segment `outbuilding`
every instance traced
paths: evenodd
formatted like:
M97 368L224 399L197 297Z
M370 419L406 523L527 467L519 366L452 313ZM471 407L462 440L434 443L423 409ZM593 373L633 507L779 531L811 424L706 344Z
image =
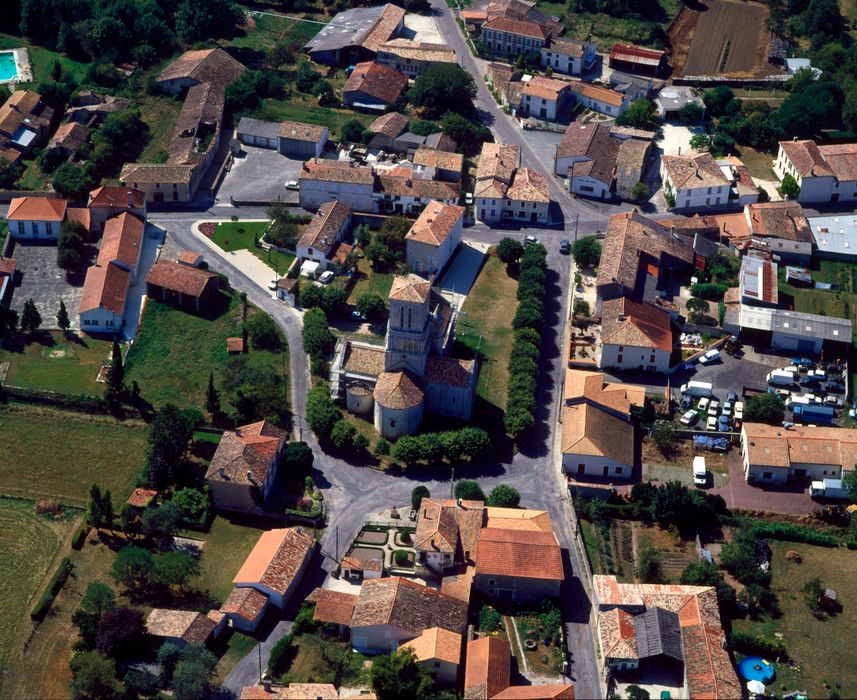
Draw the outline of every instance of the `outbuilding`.
M237 138L244 144L264 148L277 149L279 140L280 123L272 122L254 119L247 117L242 117L237 128Z
M297 122L286 121L279 124L277 150L283 155L304 160L321 157L329 137L329 129L325 127Z

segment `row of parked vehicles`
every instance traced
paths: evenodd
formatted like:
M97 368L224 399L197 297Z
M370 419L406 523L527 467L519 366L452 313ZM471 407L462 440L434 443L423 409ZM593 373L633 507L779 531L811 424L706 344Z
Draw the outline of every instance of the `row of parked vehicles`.
M809 358L794 358L789 366L773 370L767 375L768 391L780 395L785 401L786 407L792 411L795 420L805 423L822 424L831 424L836 416L836 412L844 407L845 384L843 380L843 367L837 363L818 365Z
M722 403L711 394L711 387L710 383L690 382L682 387L683 397L681 407L689 409L679 419L679 423L691 428L704 419L705 430L709 431L730 432L739 428L743 419L744 402L738 401L735 392L729 391L726 400ZM706 393L699 398L696 408L690 408L698 394L686 393L684 389L701 391L707 387ZM694 388L687 385L697 384Z

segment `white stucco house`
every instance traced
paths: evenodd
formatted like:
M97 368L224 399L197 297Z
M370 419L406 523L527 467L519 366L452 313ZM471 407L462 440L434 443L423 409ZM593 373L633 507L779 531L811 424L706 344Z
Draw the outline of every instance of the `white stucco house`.
M456 250L461 241L464 216L464 207L432 201L424 209L405 237L406 249L406 258L408 266L418 274L434 274L443 269Z
M774 163L774 171L781 180L787 174L793 177L801 188L797 200L802 203L831 203L857 201L857 143L843 144L818 145L811 140L780 141L777 157Z
M41 197L18 197L11 200L6 218L8 223L10 236L18 240L58 240L62 223L65 219L67 208L67 201L62 199Z
M693 153L684 156L663 155L661 163L661 173L664 191L675 198L675 209L694 210L727 205L730 200L730 191L733 183L724 173L711 154L707 153Z
M572 75L580 75L593 69L597 57L596 48L592 42L562 37L552 37L549 44L541 47L541 64L543 68L551 68L552 72Z
M297 256L301 261L310 260L319 263L319 274L333 266L331 254L349 230L351 222L351 208L337 199L322 204L305 230L297 244L296 249Z
M580 480L589 477L622 481L630 479L633 471L635 442L633 425L605 410L589 403L580 403L572 406L564 406L562 410L562 458L563 468L566 473Z
M609 368L660 373L666 373L669 369L673 344L669 313L649 304L636 302L626 297L602 301L602 325L601 348L598 366L603 369Z

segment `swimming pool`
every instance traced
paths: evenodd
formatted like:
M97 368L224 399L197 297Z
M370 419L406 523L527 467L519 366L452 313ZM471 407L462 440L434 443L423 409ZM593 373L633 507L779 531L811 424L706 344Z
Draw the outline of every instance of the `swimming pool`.
M738 665L739 673L747 680L756 680L765 683L769 683L773 680L775 673L774 665L759 656L745 657Z
M10 81L17 77L17 71L15 58L13 51L8 51L4 52L0 52L0 82Z

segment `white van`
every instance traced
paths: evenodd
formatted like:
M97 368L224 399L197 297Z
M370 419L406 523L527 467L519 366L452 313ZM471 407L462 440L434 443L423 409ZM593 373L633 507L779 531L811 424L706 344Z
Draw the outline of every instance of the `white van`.
M712 383L696 381L690 381L680 387L681 394L686 394L697 397L711 397L713 389Z
M699 363L703 365L714 363L720 359L720 351L716 349L708 351L702 355L699 359Z
M791 372L779 369L771 372L766 377L768 384L787 386L795 385L795 375Z
M705 456L695 456L693 460L693 469L694 485L699 486L705 486L707 483L707 475L705 461Z

